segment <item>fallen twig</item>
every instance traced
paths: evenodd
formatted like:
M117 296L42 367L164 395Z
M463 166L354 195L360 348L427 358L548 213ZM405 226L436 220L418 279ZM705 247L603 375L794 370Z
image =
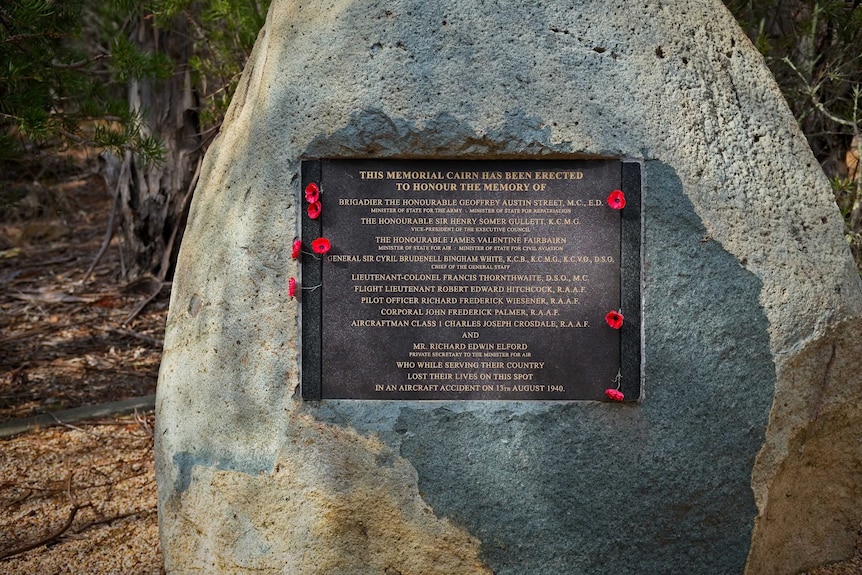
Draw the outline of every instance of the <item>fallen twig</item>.
M87 319L82 321L72 322L61 324L47 324L16 334L11 335L0 339L0 345L17 340L45 334L50 332L57 331L87 323Z
M34 493L33 489L24 489L23 493L17 497L7 502L3 506L4 508L8 508L18 504L26 500Z
M17 263L16 261L16 267L20 269L38 267L44 267L56 264L67 263L78 259L78 256L72 255L74 256L65 256L43 261L36 261ZM25 278L28 280L32 280L32 278Z
M56 531L39 540L15 549L4 551L0 551L0 560L6 559L29 551L50 543L54 541L67 531L71 526L75 518L78 511L83 507L89 506L89 503L84 506L73 506L67 519L63 526Z
M91 303L97 300L93 297L83 297L59 291L40 291L33 293L22 292L5 294L9 297L33 303Z
M134 414L134 419L140 428L145 432L151 437L154 437L154 432L151 425L149 423L146 413L139 415L138 409L135 409Z
M123 321L123 325L127 325L152 301L158 296L165 287L170 287L172 282L160 282L158 286L148 297L135 307L128 317Z
M52 413L48 411L48 413L55 421L58 425L90 435L94 435L92 433L84 429L65 422L61 420Z
M130 330L120 328L106 327L102 327L104 331L115 333L117 334L135 338L151 344L159 348L160 348L164 345L164 341L145 334L143 334Z
M75 531L77 533L81 533L94 526L105 524L109 524L113 522L135 516L138 516L142 518L152 515L153 511L144 509L145 510L140 510L132 511L104 518L91 521L83 525Z
M79 505L72 494L71 490L72 472L67 477L67 487L66 489L67 495L73 505L66 522L60 528L46 536L36 541L17 548L5 551L0 551L0 560L6 559L29 551L53 542L63 535L72 525L77 514L80 509L92 506L90 503Z

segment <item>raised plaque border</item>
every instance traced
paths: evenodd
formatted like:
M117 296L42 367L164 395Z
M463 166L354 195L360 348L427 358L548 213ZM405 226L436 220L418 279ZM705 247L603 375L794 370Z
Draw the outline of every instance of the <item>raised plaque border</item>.
M620 376L620 390L624 393L626 402L641 401L643 392L642 375L642 237L642 166L640 161L621 159L621 186L626 198L626 205L621 214L620 282L622 311L625 321L620 334L621 357ZM300 382L302 400L319 402L322 398L322 322L323 303L322 291L323 261L302 254L298 277L300 286L297 296L301 303L299 318L301 328L300 355ZM299 195L294 201L298 208L301 224L300 238L305 247L321 235L321 222L307 217L304 212L302 194L308 183L315 182L324 190L326 185L322 178L323 159L301 161L301 183ZM506 401L583 401L568 399L564 400L499 400ZM389 401L412 401L402 399Z
M621 329L620 353L621 363L621 373L620 390L624 393L626 400L639 401L642 397L642 297L641 292L642 280L642 179L640 162L622 160L621 186L626 198L626 205L621 214L621 281L620 285L622 313L626 319Z
M317 260L304 253L300 256L301 264L298 271L299 287L296 294L300 301L301 349L301 395L304 400L320 400L322 396L322 314L323 310L322 299L322 260ZM301 239L303 246L310 246L312 241L321 236L322 225L320 220L313 220L305 214L303 192L309 183L316 182L323 188L321 179L322 167L322 160L306 160L301 162L301 184L299 197L295 199L301 222ZM304 289L308 286L321 286L321 289Z

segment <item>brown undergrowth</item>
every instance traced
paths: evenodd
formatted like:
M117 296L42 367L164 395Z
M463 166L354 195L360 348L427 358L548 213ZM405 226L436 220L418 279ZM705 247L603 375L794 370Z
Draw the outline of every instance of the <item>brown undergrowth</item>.
M158 542L155 484L152 451L153 414L42 429L0 442L3 456L0 469L0 574L82 574L95 575L122 574L159 575L162 563Z
M94 157L56 158L50 171L38 175L38 183L23 177L0 182L0 423L35 415L149 395L155 392L168 300L168 290L147 279L129 284L120 279L121 262L116 237L88 275L104 241L112 199L101 178L93 173ZM37 430L0 442L0 574L62 573L89 574L156 574L161 571L156 512L156 495L152 451L152 414L101 421L92 421ZM157 291L144 308L140 307Z
M149 395L155 392L167 306L167 289L132 318L138 306L160 286L149 278L129 284L120 281L121 261L115 240L89 275L85 273L94 261L104 237L112 200L100 176L74 173L49 184L0 182L6 204L0 203L0 379L0 422L63 409Z

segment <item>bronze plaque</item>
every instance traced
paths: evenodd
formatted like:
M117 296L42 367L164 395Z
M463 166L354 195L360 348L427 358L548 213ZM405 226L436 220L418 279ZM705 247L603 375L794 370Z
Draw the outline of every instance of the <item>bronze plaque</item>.
M619 390L628 401L640 397L640 166L612 160L526 161L335 160L303 162L302 233L303 248L299 297L302 301L302 381L304 398L416 400L492 399L497 400L609 400L608 390Z

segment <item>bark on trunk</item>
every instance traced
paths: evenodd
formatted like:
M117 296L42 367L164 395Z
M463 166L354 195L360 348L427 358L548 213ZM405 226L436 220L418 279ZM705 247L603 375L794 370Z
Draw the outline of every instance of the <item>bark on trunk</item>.
M129 101L131 109L141 115L145 130L157 137L165 148L164 162L160 164L146 164L136 154L127 154L127 176L120 184L121 231L123 240L121 248L124 264L124 277L134 279L151 273L163 280L172 269L182 230L184 215L202 151L197 118L196 106L188 63L192 52L190 35L184 30L185 22L180 20L170 31L155 29L151 20L142 16L137 20L132 39L142 51L163 52L169 55L175 66L172 76L166 80L137 79L130 82Z

